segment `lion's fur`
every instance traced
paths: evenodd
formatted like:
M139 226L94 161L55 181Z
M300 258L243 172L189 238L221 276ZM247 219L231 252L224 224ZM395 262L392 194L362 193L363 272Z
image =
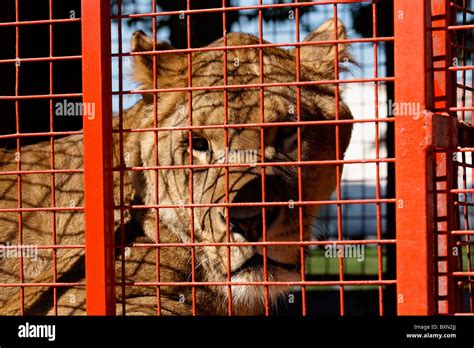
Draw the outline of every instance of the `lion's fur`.
M264 48L231 49L227 51L226 82L223 73L224 51L212 49L225 45L222 39L210 45L209 50L188 55L170 51L154 56L136 55L133 77L143 90L175 88L173 92L145 93L143 99L123 114L123 129L152 129L148 131L123 132L123 154L120 153L119 135L114 134L114 165L119 166L121 157L126 167L187 166L191 158L196 165L216 165L212 168L193 170L193 197L189 194L190 178L189 169L125 170L123 204L167 205L206 204L232 202L245 186L261 175L260 166L230 166L227 176L219 163L218 152L225 153L225 131L221 128L195 130L194 134L207 139L213 152L189 154L189 106L192 105L192 125L250 124L296 121L299 114L302 121L327 121L353 118L332 84L304 84L300 87L277 85L283 82L333 80L334 75L334 45L302 45L299 49ZM329 122L322 125L308 126L301 131L301 155L297 148L297 133L288 139L274 127L264 129L263 154L260 127L238 129L228 128L228 150L254 150L259 162L318 161L341 159L348 145L352 127L349 123L335 126ZM335 188L337 167L326 164L314 166L266 166L265 175L276 180L280 187L267 187L267 201L315 201L327 199ZM193 225L189 208L159 208L159 243L165 243L198 242L226 242L227 232L219 217L225 210L221 207L195 207ZM36 245L84 245L83 215L81 211L59 211L54 214L56 240L52 239L52 212L22 212L22 243ZM122 287L117 286L117 312L121 313L124 294L127 314L157 314L157 291L161 296L161 314L192 315L192 288L188 286L127 286L122 294ZM76 281L84 281L83 249L70 248L56 250L57 275L53 274L52 251L48 249L40 251L42 263L24 259L23 282ZM195 246L196 268L195 281L226 282L227 251L234 269L252 253L262 253L262 247ZM282 207L274 224L267 228L267 241L295 241L309 238L309 226L317 214L319 205L302 206L304 230L298 228L300 208ZM123 263L117 250L117 278L120 283L123 274L127 282L157 282L155 248L134 247ZM117 236L121 233L120 221L124 220L128 240L147 242L158 241L156 209L124 209L122 220L117 209L115 217ZM159 250L160 282L186 282L191 280L191 249L182 247L164 247ZM21 208L51 207L51 174L23 174L21 182ZM83 175L79 173L55 173L55 207L79 207L83 205ZM16 162L14 152L0 150L0 171L13 173L0 176L0 209L18 209ZM76 135L54 140L54 166L60 169L82 169L82 135ZM227 310L228 286L195 286L196 314L224 314ZM263 314L263 287L233 286L233 311L237 314ZM30 314L54 314L51 288L29 286L24 288L25 313ZM47 170L51 169L50 146L49 142L21 148L20 170ZM57 287L58 314L85 314L85 292L83 287L69 288ZM15 212L0 212L0 243L18 243L19 214ZM267 246L267 256L281 263L298 265L302 248L297 246ZM0 314L19 314L20 289L13 286L0 289ZM167 43L157 42L155 48L151 39L138 31L132 39L132 52L163 51L172 49ZM20 283L18 259L2 259L0 263L0 283ZM306 41L333 40L335 23L331 20L309 35ZM258 45L259 39L251 35L230 33L226 39L227 46ZM256 271L237 275L233 281L263 280L263 275ZM289 280L291 276L269 266L269 280ZM120 205L119 175L118 171L114 174L115 204ZM203 88L188 93L188 61L192 61L192 86ZM287 290L284 286L270 287L271 302ZM346 45L338 44L338 60L350 60ZM225 92L220 88L225 82L229 85L257 85L253 89L232 88ZM247 241L242 235L231 232L230 241ZM275 84L261 92L258 86L261 82ZM338 38L345 38L344 26L339 22ZM298 175L304 184L300 198L298 187ZM339 154L336 154L335 133L339 134ZM154 132L156 126L177 130ZM295 68L298 55L301 63L299 75ZM119 129L118 117L114 117L114 128ZM263 63L263 80L260 75L260 59ZM339 112L336 116L336 96L339 100ZM155 140L158 144L158 157L155 152ZM226 179L230 190L226 196Z

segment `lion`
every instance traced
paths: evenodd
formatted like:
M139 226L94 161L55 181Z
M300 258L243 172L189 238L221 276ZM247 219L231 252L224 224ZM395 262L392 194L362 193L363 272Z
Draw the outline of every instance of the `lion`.
M323 41L347 38L343 22L331 19L307 36L299 48L287 49L271 46L258 49L259 39L249 34L231 33L207 46L204 50L190 54L175 52L167 42L155 42L142 31L134 32L131 44L134 60L132 79L140 85L142 99L123 113L123 129L142 129L138 132L123 132L123 154L118 135L114 134L114 166L125 160L123 205L151 206L145 209L124 209L124 217L116 209L115 224L118 237L123 223L127 242L141 242L142 247L133 247L128 254L116 249L116 281L130 283L124 287L117 286L117 313L131 315L189 315L193 314L222 315L230 310L236 315L259 315L289 292L289 282L302 280L301 265L304 248L296 244L262 246L261 242L296 242L310 239L310 228L317 216L321 204L296 204L327 200L334 190L343 165L335 165L331 160L342 159L350 141L352 127L350 121L337 124L333 120L352 120L352 114L333 83L337 62L352 61L348 45L343 43L311 45L309 41ZM74 135L55 140L55 167L63 169L76 169L75 173L55 173L53 183L49 173L33 174L38 169L49 170L51 165L49 143L26 146L21 151L20 168L32 174L21 174L21 208L32 208L22 213L7 211L19 207L16 153L0 151L0 242L22 243L42 246L55 245L80 245L84 243L83 213L79 208L83 203L82 166L82 135ZM23 259L21 278L19 259L0 259L0 283L84 282L84 249L71 247L66 249L40 249L37 260ZM20 294L24 303L24 314L85 315L85 288L25 286L22 295L18 287L1 287L0 312L9 315L20 314ZM119 174L114 172L115 204L120 205ZM51 207L53 200L56 207L70 207L64 211L35 211L35 207ZM288 126L281 122L321 121L310 125ZM142 245L157 243L174 243L158 249ZM190 281L213 283L209 286L185 285ZM228 46L251 46L223 51L224 43ZM329 161L315 165L300 163L305 161ZM156 286L156 281L180 283ZM150 286L135 286L135 282L150 283ZM224 243L255 243L235 246ZM114 117L114 128L118 129L118 118ZM53 304L53 292L57 298L56 309ZM278 284L265 286L267 280ZM193 249L183 243L195 243ZM55 195L50 194L54 183Z

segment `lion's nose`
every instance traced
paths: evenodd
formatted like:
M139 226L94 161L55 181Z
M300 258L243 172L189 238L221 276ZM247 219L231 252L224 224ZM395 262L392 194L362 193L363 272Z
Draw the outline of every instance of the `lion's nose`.
M241 234L248 242L256 242L261 238L263 231L263 212L261 206L238 206L229 208L229 221L232 232ZM257 203L262 202L262 187L261 178L256 178L244 185L238 192L231 203ZM265 202L279 201L280 195L278 193L278 188L283 186L278 184L279 179L275 176L266 176L266 187ZM271 224L275 221L278 215L278 207L272 206L265 207L265 216L266 228L269 228Z

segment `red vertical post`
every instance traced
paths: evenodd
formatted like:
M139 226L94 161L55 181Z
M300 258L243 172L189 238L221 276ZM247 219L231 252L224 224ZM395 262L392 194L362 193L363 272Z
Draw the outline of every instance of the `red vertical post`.
M458 299L455 281L449 277L451 273L458 270L458 260L452 251L456 247L454 238L449 235L455 224L455 210L453 202L453 197L448 190L453 187L457 179L452 158L453 153L448 151L437 151L436 158L436 204L436 241L437 245L436 252L437 290L437 314L447 314L454 313L458 307ZM433 62L432 69L433 78L434 111L445 119L444 136L439 140L444 142L441 147L451 149L455 148L457 143L456 114L449 113L449 107L456 104L456 87L455 78L449 68L453 61L450 32L445 29L452 23L453 13L449 1L431 0L431 25L433 29L431 33Z
M397 216L397 301L399 315L429 315L434 313L434 242L433 238L435 209L433 196L434 170L431 148L432 114L425 110L432 110L432 80L427 70L431 64L430 33L428 25L429 7L427 0L394 0L395 54L395 100L391 112L395 117L396 180Z
M82 43L83 65L83 101L88 108L84 110L95 110L94 114L84 115L84 192L86 261L86 303L88 315L115 315L115 308L114 239L112 165L112 122L110 28L110 0L82 0Z

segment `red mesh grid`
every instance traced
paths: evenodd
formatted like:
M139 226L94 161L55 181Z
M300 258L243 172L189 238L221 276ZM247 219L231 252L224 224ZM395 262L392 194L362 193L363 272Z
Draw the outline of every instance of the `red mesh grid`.
M474 137L473 116L473 73L474 69L472 57L472 18L474 14L472 1L465 0L450 4L454 11L453 21L448 28L452 36L451 45L455 59L454 63L449 69L453 75L453 79L456 83L455 90L456 101L449 110L458 123L458 147L452 155L454 163L455 186L449 191L453 196L452 202L454 211L454 222L450 232L455 246L454 250L459 251L457 255L458 268L452 272L452 277L455 284L457 293L453 296L452 301L456 303L455 314L473 315L474 311L473 302L473 260L472 256L473 234L473 181L474 177L473 166L473 141Z
M80 10L72 5L68 18L58 14L53 0L39 2L32 6L21 0L3 2L0 29L2 33L2 45L7 45L0 58L4 86L0 98L3 116L0 139L2 150L2 168L0 175L3 184L0 205L2 265L1 299L3 308L8 310L5 314L31 314L32 292L39 288L50 293L43 301L50 309L50 314L57 314L58 293L63 288L84 287L84 281L59 281L63 269L58 268L58 260L64 261L65 254L72 252L76 256L84 252L83 236L79 236L74 242L57 239L58 222L61 215L82 216L84 208L73 197L66 203L63 195L58 188L58 181L84 175L82 166L61 166L55 159L64 159L64 152L55 150L55 142L62 137L80 135L83 131L57 129L56 123L63 123L55 117L55 104L61 100L83 98L79 86L68 91L62 86L56 86L57 76L62 71L61 62L81 63L80 47L67 54L56 45L55 39L62 43L62 38L58 31L59 26L77 29L76 25L80 24ZM31 276L30 269L36 257L48 261L48 267ZM31 184L34 179L42 180L42 188L36 188L39 201L31 201ZM34 243L30 236L37 227L38 220L43 222L41 241ZM39 37L43 46L40 50L31 49L31 42ZM28 156L34 151L25 149L24 145L37 146L36 158ZM43 8L41 13L37 12L36 4ZM41 69L48 75L35 74ZM8 153L14 153L14 161L9 157ZM17 259L16 265L9 261L13 258ZM8 128L14 119L14 129ZM15 252L12 257L7 255L8 251ZM15 181L15 188L7 185ZM38 126L38 120L44 121L43 125ZM13 110L12 115L4 110ZM38 101L32 106L31 101Z
M368 287L375 301L376 314L384 315L384 293L391 289L390 301L394 304L394 278L387 277L382 261L389 247L395 245L395 238L388 238L385 233L386 223L382 223L382 210L396 201L381 190L380 165L394 164L395 158L380 154L380 141L388 141L380 132L379 123L391 124L394 120L379 112L379 86L393 83L394 77L379 73L380 65L378 55L380 44L393 42L393 36L378 36L377 23L378 2L374 1L368 8L372 24L370 37L366 37L303 42L300 36L300 9L304 8L310 11L324 11L326 18L338 17L341 12L347 17L350 10L364 2L353 1L346 3L339 1L296 2L285 4L265 4L261 1L253 6L229 6L225 0L220 8L193 9L189 0L186 8L178 11L156 11L155 1L142 5L140 13L122 14L122 3L118 1L116 15L111 16L117 23L118 53L113 52L112 57L117 57L118 88L111 93L118 98L118 117L122 118L124 96L133 95L153 94L153 112L155 117L160 106L156 95L174 92L187 92L188 125L158 127L156 118L153 127L125 129L121 119L116 132L122 140L123 134L153 132L155 166L128 167L122 162L118 170L122 178L124 171L153 171L156 179L159 170L181 171L189 169L189 203L163 203L143 205L119 205L120 210L175 209L189 209L190 221L193 221L194 209L222 207L227 213L231 207L262 207L262 240L257 242L239 242L231 241L228 216L225 221L227 228L225 242L199 242L194 239L194 223L190 223L190 242L159 242L160 225L157 217L155 224L157 242L125 244L121 247L122 277L125 277L126 259L125 252L133 253L135 248L154 248L156 253L156 263L155 281L118 282L123 298L127 287L157 287L157 314L161 314L160 295L162 286L190 288L192 314L199 314L196 304L196 287L220 286L226 289L228 297L232 299L232 289L238 286L264 286L265 315L271 315L271 305L269 297L269 288L279 285L288 285L302 289L296 293L302 306L294 311L299 315L318 314L318 310L307 305L308 287L312 287L311 300L318 297L314 289L337 288L338 300L331 302L338 313L344 315L346 311L345 296L347 287L355 289ZM262 203L233 203L229 201L229 171L235 168L248 168L252 163L237 163L193 164L193 155L189 156L189 165L160 165L160 154L157 141L158 135L162 132L189 131L189 143L192 148L193 131L224 129L224 145L227 149L229 130L259 127L261 140L260 151L265 152L263 140L265 133L274 127L297 126L298 158L294 162L259 162L253 165L261 172ZM281 83L265 82L263 71L264 49L278 47L289 49L294 47L298 58L301 47L322 44L352 44L355 51L358 44L364 44L365 51L372 51L373 60L360 62L370 67L368 76L340 76L337 52L334 65L335 79L312 81L300 80L300 59L296 58L295 81ZM140 90L123 88L124 62L130 57L151 55L147 52L124 52L124 27L128 20L144 17L151 22L153 45L152 57L154 61L162 55L186 54L188 63L188 87L157 87L157 77L153 82L154 87ZM375 158L343 158L339 155L333 160L302 160L301 126L335 125L336 139L334 146L339 154L339 125L345 124L362 125L373 125L373 132L369 137L375 144ZM340 119L337 106L335 120L303 120L300 102L300 89L305 86L334 85L336 93L347 84L355 84L368 87L372 94L372 103L366 106L374 116L352 120ZM226 247L228 261L231 246L261 246L263 250L263 282L231 282L231 270L227 271L227 281L196 281L196 247L216 246ZM355 199L347 199L343 193L343 182L351 182L337 174L337 189L334 197L318 201L306 201L302 198L305 184L301 169L306 166L319 166L331 164L336 166L356 164L374 164L375 194ZM288 207L288 201L264 202L267 193L265 168L298 166L298 197L293 203L299 214L299 240L283 241L268 241L265 219L268 207ZM226 62L228 53L240 49L259 49L259 83L228 84L226 64L222 69L223 85L193 86L191 69L192 55L201 52L221 51ZM325 246L370 246L374 250L372 274L353 274L345 268L342 255L330 262L338 267L337 277L317 270L312 270L313 274L306 273L305 250L310 247L323 251ZM267 278L267 247L296 245L300 247L300 280L277 282ZM276 122L268 123L264 121L264 91L271 87L288 87L296 87L297 99L295 120L291 122ZM303 207L312 205L336 207L336 235L324 241L318 235L315 240L305 240L303 229ZM223 167L226 185L225 199L222 203L193 202L193 173L197 170L208 170ZM230 91L256 88L259 92L260 121L248 123L230 123L228 117L229 108L227 98ZM159 254L166 248L188 247L191 251L191 273L188 281L160 281ZM199 91L223 91L223 124L193 124L192 93ZM208 47L193 47L191 38L193 17L199 14L217 12L222 14L222 45ZM186 48L157 51L156 25L158 17L180 16L186 24ZM231 12L256 11L254 35L259 39L258 44L232 45L227 44L227 17ZM343 234L343 210L350 205L365 207L369 205L374 207L375 234L355 238ZM294 12L292 39L268 43L264 28L263 10L282 9ZM233 301L227 301L226 310L228 315L233 314ZM160 188L155 182L155 198L158 202ZM122 314L127 312L126 304L122 302ZM126 239L122 231L121 241Z
M378 314L473 314L472 269L473 202L472 51L472 1L350 0L276 2L272 1L225 1L215 8L198 8L195 1L187 0L184 8L163 11L158 0L140 1L132 11L124 0L118 0L110 14L109 1L82 0L82 18L56 18L53 12L55 0L48 0L48 18L21 20L22 1L15 0L14 18L0 22L0 28L14 28L15 48L14 56L0 56L0 64L14 68L14 91L0 96L0 102L14 104L15 131L0 133L0 141L14 141L12 151L22 155L26 144L38 144L40 140L48 145L47 167L17 161L15 168L0 169L0 177L15 177L16 200L13 205L0 205L0 219L15 216L17 246L26 247L24 228L35 215L50 214L49 240L36 248L49 252L50 272L36 279L24 279L24 259L20 256L17 281L0 283L0 292L10 288L19 304L17 314L31 313L28 288L39 287L49 293L50 309L42 314L84 314L73 309L76 305L90 314L136 314L140 307L152 308L147 314L169 314L168 298L184 305L177 314L197 315L208 314L202 304L206 289L220 289L227 297L219 314L236 315L235 293L241 288L262 288L263 314L324 315ZM295 126L296 159L272 161L262 156L258 161L234 163L228 159L231 133L248 129L257 129L259 154L265 154L268 133ZM223 83L197 86L193 62L200 53L220 53L225 63L235 51L255 50L258 54L258 82L233 84L228 62L216 73ZM55 101L83 98L85 103L94 103L99 111L95 119L84 118L84 131L56 129ZM334 46L334 78L309 79L302 75L301 50L325 45ZM231 267L234 247L262 248L262 281L235 281ZM302 99L305 89L334 87L334 119L308 120ZM234 241L230 210L237 208L261 208L261 239ZM277 48L296 52L293 81L269 82L265 75L265 51ZM305 159L302 132L312 127L334 130L334 159ZM223 161L208 164L194 163L193 142L200 141L194 134L222 130L225 151ZM294 118L290 121L266 122L266 92L278 89L295 91ZM298 247L298 279L275 280L268 270L272 248ZM320 200L304 199L308 185L305 169L330 167L335 169L335 192ZM273 210L290 208L297 212L298 232L289 240L277 240L268 233L267 219ZM54 64L83 60L83 91L61 91L55 88ZM82 54L55 55L54 45L56 25L82 24ZM202 241L196 220L203 208L224 210L225 235L222 240ZM22 57L22 27L47 26L49 51L45 57ZM21 121L20 103L35 100L49 103L48 129L23 131ZM48 92L24 93L19 85L23 64L49 64ZM259 201L237 202L232 201L233 171L248 169L258 178ZM185 86L163 86L156 64L161 58L182 54L186 63ZM201 254L205 247L223 247L227 264L224 280L202 280ZM58 167L57 140L84 135L84 166ZM194 103L200 92L219 93L222 97L222 123L199 122ZM196 175L221 169L226 191L218 203L199 199L200 187L195 185ZM198 47L194 44L195 17L214 14L223 40L217 45ZM258 93L258 113L252 122L234 122L231 98L236 92ZM159 115L166 106L161 97L179 92L184 94L185 125L161 126ZM168 164L160 135L186 133L188 154L185 164ZM302 41L306 34L330 18L341 18L348 28L348 38ZM80 175L85 184L84 204L68 206L57 192L64 175ZM50 193L46 205L32 206L23 198L25 177L44 174ZM187 175L186 196L180 201L162 202L159 195L168 188L158 184L162 173ZM274 170L296 170L295 197L290 200L272 198L276 188L268 173ZM160 212L185 212L189 236L188 240L168 240ZM58 214L84 214L85 227L78 237L65 242L58 240ZM129 164L130 148L125 145L130 137L144 138L152 135L151 165ZM149 87L139 89L129 81L132 60L151 56L153 78ZM161 41L168 38L159 21L174 17L181 19L184 29L183 47L161 50ZM149 174L155 184L146 187L155 204L129 198L129 176ZM189 255L188 278L171 278L162 259L171 253ZM145 126L125 120L127 109L142 98L148 98L153 121ZM428 134L421 121L394 114L390 108L396 103L417 102L427 113ZM148 26L152 44L150 51L136 51L129 47L133 29ZM70 278L57 269L67 255L61 251L80 250L73 256L82 277ZM359 65L346 72L339 60L339 46L349 45ZM259 43L229 44L229 33L238 31L254 34ZM353 138L344 157L341 133L349 124L353 126ZM313 206L322 208L309 227L305 225L305 209ZM288 286L292 291L277 302L270 295L277 286ZM344 246L362 251L363 261L344 256L340 251ZM404 155L409 145L432 140L420 153ZM347 102L355 119L341 117L340 100ZM281 10L289 16L281 22L267 17ZM367 23L365 32L355 31L361 21ZM338 33L339 23L334 21L333 33ZM147 278L137 276L146 267ZM145 238L141 219L147 223ZM411 245L412 236L422 244ZM2 251L16 247L1 245ZM424 45L431 34L432 44Z

